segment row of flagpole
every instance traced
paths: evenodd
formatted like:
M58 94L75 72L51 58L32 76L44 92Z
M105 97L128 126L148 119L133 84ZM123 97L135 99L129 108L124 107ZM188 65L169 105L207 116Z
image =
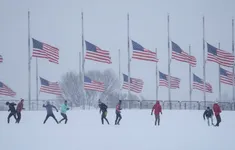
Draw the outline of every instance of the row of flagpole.
M171 108L171 84L170 80L171 74L171 51L170 40L171 42L170 35L170 17L168 13L167 19L167 23L168 43L168 75L169 79L168 84L168 99L170 102L170 110ZM206 67L205 40L205 19L203 15L203 70L204 90L203 92L204 96L204 106L206 106ZM129 14L127 14L127 40L128 62L128 85L129 83L128 91L128 95L127 99L131 98L130 97L130 77L131 73L130 66L131 61L130 56L130 45L129 41L130 41L129 21ZM82 13L82 50L83 62L82 66L83 70L83 76L85 71L84 66L85 59L84 56L84 43L83 16L83 11ZM189 63L189 87L190 103L192 100L192 92L191 73L192 73L191 69L191 65ZM232 20L232 46L233 56L234 54L234 20ZM221 83L219 83L219 96L219 100L221 100ZM156 99L158 99L158 83L156 82ZM157 82L158 76L158 71L157 62L156 64L156 80ZM119 61L119 81L120 79L120 59ZM189 44L189 55L191 55L191 47ZM233 101L234 99L234 85L233 87ZM120 49L119 51L119 58L120 56ZM233 75L234 73L234 66L233 68ZM220 47L220 42L219 44L219 49ZM157 48L156 50L156 55L157 53ZM219 78L219 82L220 82L220 76ZM234 84L234 80L233 78L233 82ZM219 67L220 69L220 64ZM191 108L191 103L190 106Z
M30 11L28 11L28 87L29 111L31 108L30 109L31 102L31 61L30 42L31 38L30 31ZM206 74L205 70L206 68L205 47L205 19L203 15L203 70L204 90L204 106L206 106L206 84ZM129 83L128 91L128 95L127 99L131 98L130 97L130 77L131 73L130 66L131 61L130 56L130 45L129 40L130 42L129 19L129 14L127 14L127 37L128 43L127 41L128 59L128 85ZM84 64L85 66L85 60L84 56L85 52L84 43L84 27L83 12L81 13L82 27L82 54L79 53L79 57L81 57L81 63L79 59L79 68L82 61L82 70L83 71L79 70L82 74L83 77L85 74L85 69ZM171 61L170 34L170 17L168 13L167 19L167 23L168 43L168 77L170 78L171 74L171 70L170 65L171 67ZM36 92L37 108L38 106L38 68L37 57L36 59ZM189 81L190 90L189 88L190 96L190 102L191 100L192 91L191 80L191 65L189 64ZM234 19L232 19L232 52L234 56ZM86 97L86 95L84 87L84 77L83 80L83 87L83 94L84 92L83 101L83 109L85 109ZM168 100L171 101L171 83L169 79L168 86ZM220 76L219 79L219 100L221 100L221 89ZM156 99L158 99L158 83L156 82ZM121 75L120 68L120 49L119 52L119 81L120 79L120 73ZM158 76L158 72L157 61L156 63L156 80L157 82ZM235 93L234 86L233 87L233 100L235 101L234 96L235 98ZM191 46L189 46L189 54L191 54ZM234 73L234 65L233 67L233 75ZM234 84L234 77L233 79L233 86ZM220 48L220 44L219 42L219 47L217 48ZM171 102L170 104L170 110L171 108ZM157 48L156 50L156 55L157 53ZM219 64L219 68L220 70L220 66Z

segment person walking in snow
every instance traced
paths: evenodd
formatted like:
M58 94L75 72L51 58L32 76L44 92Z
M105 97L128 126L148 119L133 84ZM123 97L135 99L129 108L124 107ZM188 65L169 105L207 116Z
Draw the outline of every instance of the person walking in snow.
M16 109L15 108L16 105L13 101L12 103L6 102L6 105L9 106L9 110L7 110L11 112L10 113L7 118L8 125L10 123L10 119L13 115L16 121L17 121L16 113Z
M17 114L16 112L17 116L17 120L16 123L19 123L21 119L21 112L24 108L23 107L24 99L20 99L22 100L17 104L17 110L16 108Z
M116 116L115 125L121 125L119 124L121 119L122 119L121 112L122 109L121 106L122 101L120 99L119 102L116 106Z
M215 126L217 126L218 127L221 121L221 115L220 117L221 110L220 105L219 107L218 102L217 102L213 105L213 109L217 122Z
M208 122L208 126L210 126L210 119L211 121L212 126L213 124L213 112L211 108L210 107L206 107L208 108L204 111L203 115L204 121L206 116Z
M160 112L162 115L162 108L158 100L157 100L155 105L153 107L151 113L151 115L153 115L153 111L154 111L155 117L155 127L157 124L157 122L159 127L160 123Z
M108 114L107 109L108 108L106 104L102 103L100 99L99 99L98 103L99 101L100 114L102 111L101 117L101 121L103 125L104 123L104 118L106 121L108 125L109 123L109 122L107 118L106 119L107 115L107 112Z
M67 123L68 119L66 114L67 110L69 110L66 99L63 105L62 103L61 110L61 115L63 118L58 122L61 123L64 119L65 121L65 125Z
M47 111L47 114L45 119L43 123L44 124L45 124L48 118L51 117L55 120L58 125L58 122L54 115L52 108L53 110L53 108L56 109L57 113L58 111L58 110L54 105L50 104L50 103L48 100L46 105L44 104L43 103L43 107L45 107Z

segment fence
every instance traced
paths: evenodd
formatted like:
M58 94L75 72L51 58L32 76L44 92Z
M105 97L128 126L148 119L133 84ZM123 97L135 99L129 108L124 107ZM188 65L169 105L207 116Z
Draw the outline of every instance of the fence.
M203 110L208 106L212 108L212 107L214 103L213 101L207 101L205 106L204 101L159 101L162 107L162 109L170 109L170 106L172 110ZM135 100L122 100L122 108L127 109L152 109L153 106L156 102L156 100L141 100L143 101ZM57 99L51 99L49 100L41 100L37 101L35 100L31 100L31 110L43 110L45 109L41 106L47 102L45 101L49 101L58 108L61 104L62 101L61 101ZM222 110L226 110L233 111L235 110L235 103L233 102L219 102L219 104ZM0 100L0 111L4 110L8 110L8 108L5 104L7 101L12 102L18 103L20 101L18 100ZM106 104L107 104L109 108L115 108L117 103L117 101L107 101ZM27 111L29 107L28 108L29 103L25 99L24 107L25 107ZM68 104L71 108L75 107L74 103L68 102ZM96 107L97 107L97 104L93 104L92 106L90 105L85 108Z

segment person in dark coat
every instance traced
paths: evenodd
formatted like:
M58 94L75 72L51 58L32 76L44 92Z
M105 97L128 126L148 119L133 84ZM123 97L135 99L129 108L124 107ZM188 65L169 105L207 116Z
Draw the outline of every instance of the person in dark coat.
M15 108L16 105L13 101L12 103L6 102L6 105L10 106L9 107L8 113L9 112L11 113L8 115L7 122L10 123L10 119L13 115L16 121L17 121L16 113L16 109Z
M212 126L213 124L213 112L211 108L210 107L206 107L208 108L204 111L203 115L204 121L206 116L208 122L208 126L210 126L210 119L211 121Z
M109 122L107 118L107 112L108 114L107 109L108 108L106 104L102 103L100 99L99 99L98 103L99 101L100 114L102 111L101 117L101 121L103 125L104 123L104 118L109 125Z
M157 122L159 127L160 123L160 112L162 115L162 108L158 100L157 100L155 105L153 107L151 113L151 115L153 115L153 111L154 111L155 117L155 127L157 124Z
M220 105L219 107L218 102L216 102L213 106L214 113L216 118L217 122L215 126L217 126L218 127L221 121L221 115L220 117L221 110Z
M53 108L56 109L57 113L58 111L58 110L54 105L50 104L50 103L48 100L46 105L44 104L43 103L43 107L45 107L47 111L47 115L43 123L44 124L45 124L48 118L51 117L55 120L58 125L58 122L54 115L52 108L53 110Z
M121 125L119 124L121 119L122 119L121 112L122 108L121 107L121 102L123 101L119 100L119 102L116 106L116 116L115 125Z
M21 111L24 109L23 106L24 99L20 99L22 100L18 103L16 111L17 111L17 119L16 123L19 123L21 119Z

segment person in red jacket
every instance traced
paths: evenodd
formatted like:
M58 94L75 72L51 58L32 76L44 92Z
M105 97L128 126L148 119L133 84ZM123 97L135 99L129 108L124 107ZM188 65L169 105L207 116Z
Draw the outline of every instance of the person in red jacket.
M17 118L16 123L19 123L21 119L21 111L24 109L23 106L24 99L21 98L21 100L18 104L16 109L17 113Z
M120 125L120 120L122 119L121 112L122 108L121 107L121 102L123 101L119 100L119 102L116 106L116 116L115 125Z
M219 105L218 106L218 102L216 102L213 106L214 115L215 115L217 122L215 126L219 126L219 125L221 121L220 112L221 114L221 109Z
M155 127L157 124L158 121L158 127L160 124L160 112L162 115L162 109L160 104L158 100L157 100L155 105L153 107L151 113L151 115L153 115L153 111L154 111L155 117Z

